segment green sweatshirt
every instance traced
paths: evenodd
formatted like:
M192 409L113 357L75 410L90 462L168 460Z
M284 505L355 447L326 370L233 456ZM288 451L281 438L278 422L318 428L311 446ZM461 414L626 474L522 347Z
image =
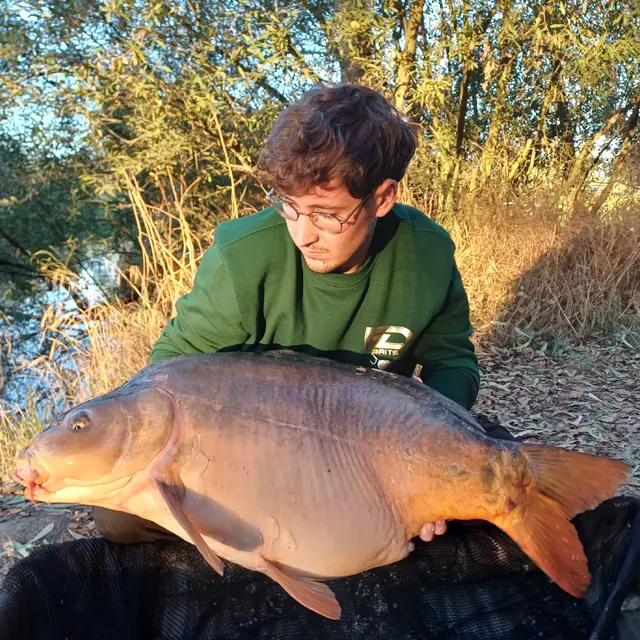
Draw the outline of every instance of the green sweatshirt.
M216 228L214 244L205 252L191 291L176 302L177 311L152 350L151 363L179 355L200 352L286 348L367 367L377 367L408 376L418 375L423 382L468 409L475 403L479 384L478 362L470 339L471 329L467 297L454 258L454 245L448 234L420 211L397 203L391 212L377 222L369 258L359 270L350 274L320 274L310 271L288 234L285 222L272 207L252 215L222 223Z

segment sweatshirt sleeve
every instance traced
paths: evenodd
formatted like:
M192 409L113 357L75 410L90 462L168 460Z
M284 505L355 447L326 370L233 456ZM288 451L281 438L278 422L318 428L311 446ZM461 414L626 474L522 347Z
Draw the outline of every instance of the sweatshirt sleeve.
M215 352L228 347L236 348L245 343L250 334L244 328L235 293L231 276L219 250L214 243L205 253L196 273L192 290L176 301L176 315L172 318L155 344L150 355L150 362L155 363L170 357L201 352Z
M427 385L469 410L476 400L479 388L479 367L473 344L470 339L472 328L470 320L468 298L459 272L454 261L447 295L439 312L419 338L414 351L417 362L422 365L421 380Z

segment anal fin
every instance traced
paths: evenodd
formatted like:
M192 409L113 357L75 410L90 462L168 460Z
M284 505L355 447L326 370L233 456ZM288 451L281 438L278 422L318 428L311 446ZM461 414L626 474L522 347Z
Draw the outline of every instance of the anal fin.
M294 569L262 558L265 565L265 573L276 582L293 598L301 604L319 614L331 619L339 620L341 612L341 608L332 590L325 584L316 579L310 578L301 574Z
M223 563L219 556L208 546L200 533L189 519L183 508L181 500L178 494L177 486L168 484L162 480L154 479L153 481L172 514L185 531L189 536L196 547L209 564L222 576L224 571Z

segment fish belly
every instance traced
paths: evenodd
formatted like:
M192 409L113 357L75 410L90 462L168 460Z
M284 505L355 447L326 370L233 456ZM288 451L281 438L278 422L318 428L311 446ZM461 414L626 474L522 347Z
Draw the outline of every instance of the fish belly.
M204 537L212 530L222 531L225 543L215 548L215 538L211 539L211 547L229 560L250 568L259 568L261 557L293 567L304 573L320 577L341 577L400 560L407 555L408 529L393 501L389 500L361 443L298 429L257 423L253 420L202 439L202 451L181 474L186 490L185 506L195 519Z

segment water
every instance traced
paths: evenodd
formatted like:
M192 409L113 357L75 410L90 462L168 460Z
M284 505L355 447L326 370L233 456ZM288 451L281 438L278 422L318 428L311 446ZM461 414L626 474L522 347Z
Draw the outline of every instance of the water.
M86 344L86 326L80 322L79 308L68 290L56 285L51 291L42 285L34 294L18 302L13 302L13 308L5 309L6 317L0 316L0 413L6 412L14 414L32 407L42 421L47 415L65 408L59 377L55 372L70 374L73 367L74 341L81 345ZM118 256L114 254L89 261L87 269L75 284L74 293L89 305L100 304L114 290L117 282L117 270ZM54 320L58 323L58 329L53 331L48 327ZM6 291L0 287L0 301ZM52 362L50 358L51 353L55 354Z

